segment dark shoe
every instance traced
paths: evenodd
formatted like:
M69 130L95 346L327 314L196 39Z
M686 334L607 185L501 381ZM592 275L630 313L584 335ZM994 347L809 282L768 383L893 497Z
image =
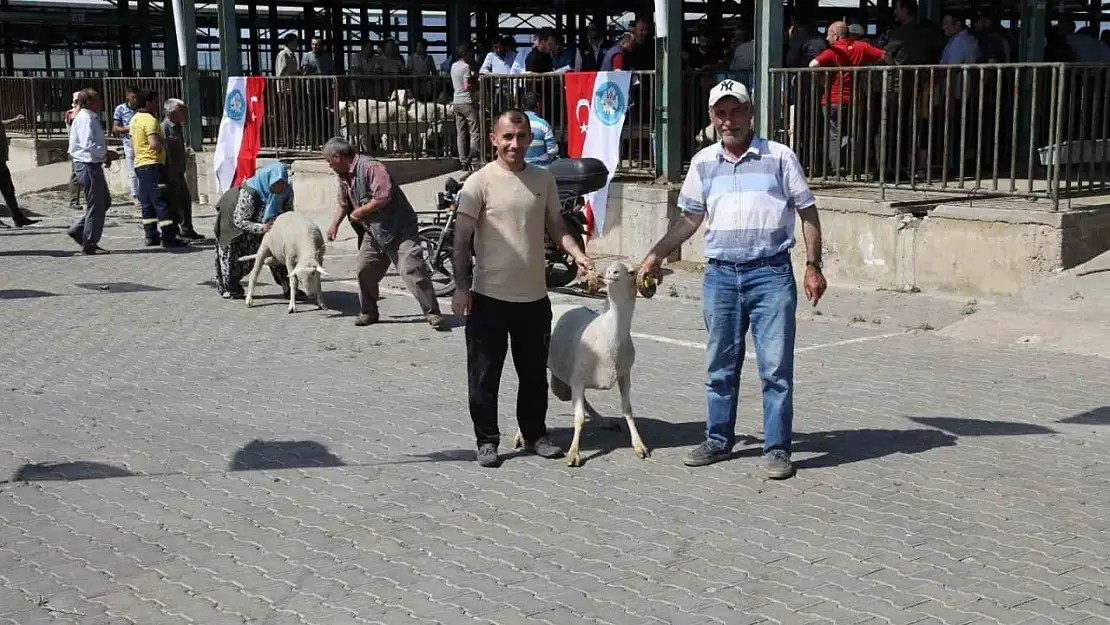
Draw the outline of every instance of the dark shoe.
M554 459L562 457L565 453L562 449L551 441L548 437L544 436L531 443L525 445L525 449L532 452L541 457L549 459Z
M13 222L17 228L21 228L27 226L35 224L40 223L40 220L27 218L19 219L18 220L13 218Z
M88 255L103 255L110 254L110 251L104 249L96 245L85 247L83 249L83 254Z
M361 314L356 317L356 319L353 325L361 327L367 326L375 324L379 322L379 316L376 314L372 315L368 314Z
M67 235L79 245L83 248L84 244L83 233L79 233L72 231L67 231Z
M776 449L765 454L764 458L766 474L768 478L777 480L791 478L795 472L795 468L790 458L790 454L780 449Z
M480 466L488 468L495 468L501 466L502 460L498 454L497 446L492 444L487 443L479 446L477 452L477 461Z
M714 443L707 440L699 446L688 453L683 459L684 465L691 467L698 467L705 466L729 459L731 456L731 452L719 447Z
M147 247L156 247L161 245L162 243L160 238L146 238L143 244Z
M196 241L205 240L206 238L205 236L198 233L194 230L184 230L181 235L185 239Z
M168 238L162 240L161 246L164 248L183 248L188 246L187 242L181 239L177 238Z
M429 324L434 330L441 331L445 329L445 321L441 314L430 314L426 316L426 319Z

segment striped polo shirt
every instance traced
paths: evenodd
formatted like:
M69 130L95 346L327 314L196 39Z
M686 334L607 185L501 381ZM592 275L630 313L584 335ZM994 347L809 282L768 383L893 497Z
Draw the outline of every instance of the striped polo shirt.
M545 167L558 157L559 149L550 124L534 112L525 112L529 120L532 134L532 140L525 154L525 162L533 166Z
M750 148L735 161L725 152L720 142L702 149L694 156L678 197L678 207L686 213L706 213L705 257L732 263L742 263L773 256L790 249L795 243L795 212L816 204L815 200L797 156L785 145L755 136L752 140Z

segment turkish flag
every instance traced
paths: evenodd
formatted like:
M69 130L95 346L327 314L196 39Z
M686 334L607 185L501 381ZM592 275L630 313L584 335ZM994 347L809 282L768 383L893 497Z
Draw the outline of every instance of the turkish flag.
M264 107L263 100L266 78L261 76L249 76L246 81L246 97L247 107L243 127L242 142L239 147L235 177L232 186L239 184L244 180L254 175L256 168L256 161L261 145L261 131L264 118Z
M567 133L568 155L572 158L581 158L586 138L590 115L590 108L597 76L597 72L569 72L564 74L568 127Z

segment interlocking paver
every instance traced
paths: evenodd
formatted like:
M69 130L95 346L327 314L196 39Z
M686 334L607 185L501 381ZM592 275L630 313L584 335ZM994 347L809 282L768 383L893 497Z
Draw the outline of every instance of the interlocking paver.
M439 335L412 321L418 311L408 295L388 290L381 310L399 322L361 330L351 326L350 256L329 259L331 311L287 314L275 287L264 283L256 309L218 299L210 286L211 250L173 254L141 250L137 224L114 216L105 246L134 253L88 258L72 254L60 227L71 216L30 200L29 206L47 215L42 234L0 233L0 322L8 329L0 359L0 491L0 622L265 624L416 623L684 624L797 623L1098 623L1110 617L1109 488L1110 399L1107 361L966 344L920 332L885 335L917 324L923 296L834 294L834 310L877 305L882 323L852 323L843 316L802 314L797 361L796 479L767 483L758 464L759 406L754 361L746 361L738 426L747 437L735 461L695 470L681 466L681 455L704 436L698 302L666 296L638 303L634 332L694 343L689 346L638 338L633 403L651 459L634 458L625 432L583 431L584 468L527 456L514 457L496 472L474 466L461 330ZM570 405L552 400L550 423L557 441L570 440ZM503 382L503 432L514 434L512 375ZM619 416L619 395L598 392L590 400L606 416ZM20 299L27 288L55 295Z

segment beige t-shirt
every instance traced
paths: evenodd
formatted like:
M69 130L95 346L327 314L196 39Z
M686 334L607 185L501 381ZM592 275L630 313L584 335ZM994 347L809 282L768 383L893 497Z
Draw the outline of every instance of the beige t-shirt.
M459 194L457 210L477 220L474 242L475 265L473 291L495 299L511 302L531 302L540 300L547 296L545 277L545 238L546 226L545 211L558 219L560 212L560 204L554 176L548 170L528 165L520 172L509 171L494 160L468 178Z

